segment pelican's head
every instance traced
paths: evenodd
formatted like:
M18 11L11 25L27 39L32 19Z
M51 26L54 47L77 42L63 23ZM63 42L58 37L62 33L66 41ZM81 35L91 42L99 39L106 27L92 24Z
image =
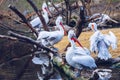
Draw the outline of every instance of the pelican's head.
M47 12L51 17L51 14L46 3L47 2L43 2L42 9L45 14Z
M61 26L64 31L65 36L67 34L63 24L63 21L62 16L59 15L57 18L55 24L56 22L57 27Z
M80 47L83 47L77 38L74 30L70 29L72 30L69 30L68 35L68 39L71 41L69 42L73 41L78 43Z
M89 23L88 26L88 28L92 29L94 32L97 31L97 24L93 22L94 23Z
M61 25L59 24L64 22L63 21L62 16L58 16L56 20L56 25Z
M71 30L69 30L68 34L68 38L71 40L73 40L73 38L76 38L75 32L72 28Z

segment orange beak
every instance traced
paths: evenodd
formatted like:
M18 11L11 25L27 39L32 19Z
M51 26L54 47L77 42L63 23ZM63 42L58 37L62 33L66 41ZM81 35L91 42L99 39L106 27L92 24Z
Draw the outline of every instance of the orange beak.
M49 9L45 7L44 9L47 11L50 16L52 16L51 12L48 10Z
M64 35L67 35L67 33L65 29L63 24L62 23L61 21L60 24L62 27L64 31Z
M94 32L94 25L92 23L92 29Z
M70 39L72 40L77 43L78 43L79 46L83 48L83 47L77 38L73 37Z

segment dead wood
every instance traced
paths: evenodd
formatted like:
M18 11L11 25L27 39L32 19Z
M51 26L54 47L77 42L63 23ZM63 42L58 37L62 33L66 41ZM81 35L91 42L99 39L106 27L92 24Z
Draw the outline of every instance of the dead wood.
M5 39L16 41L17 41L17 38L12 37L4 35L0 35L0 38Z
M19 16L22 20L32 31L32 32L36 34L37 37L38 35L38 34L34 28L33 29L30 23L29 23L23 14L19 11L17 11L19 10L15 8L17 7L10 5L8 7Z
M7 24L7 25L2 23L1 21L0 23L0 27L6 30L8 30L19 33L24 34L22 33L27 34L33 33L29 31L25 31L17 30L11 27L13 27L13 26L9 24Z
M44 46L40 43L36 42L36 41L29 37L24 36L13 32L11 31L7 32L10 34L8 35L18 38L18 40L24 42L32 44L37 46L42 49L46 50L48 52L52 52L50 53L56 54L58 52L51 50L51 49Z

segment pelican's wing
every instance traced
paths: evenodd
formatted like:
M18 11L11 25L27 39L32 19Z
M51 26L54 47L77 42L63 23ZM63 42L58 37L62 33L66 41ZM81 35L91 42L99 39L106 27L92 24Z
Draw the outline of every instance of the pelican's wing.
M96 31L90 38L90 50L91 52L98 51L97 44L98 43L100 34L101 34L100 31Z
M90 51L86 48L85 47L81 48L82 47L77 47L74 49L75 53L75 54L82 55L90 55Z
M117 39L113 32L109 31L109 34L107 35L105 35L104 40L105 42L108 46L111 45L112 49L116 49L117 47Z
M37 17L31 21L30 20L30 24L33 26L31 27L39 27L41 25L41 21L40 21L39 17Z
M88 55L83 55L85 56L76 56L72 57L72 61L73 61L78 64L88 67L92 68L95 67L96 67L95 61L92 57Z
M45 31L41 31L38 36L37 40L44 39L48 38L49 36L49 32Z
M50 36L49 41L52 41L56 39L56 37L51 37Z
M45 31L41 31L43 32L40 32L36 41L41 43L45 46L46 46L50 45L49 40L48 41L50 34L49 36L49 32Z

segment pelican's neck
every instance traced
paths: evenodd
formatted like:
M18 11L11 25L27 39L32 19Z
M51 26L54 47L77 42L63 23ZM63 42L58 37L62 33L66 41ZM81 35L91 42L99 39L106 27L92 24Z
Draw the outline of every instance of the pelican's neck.
M76 45L74 41L73 40L72 41L70 37L69 40L70 44L71 42L71 47L74 48L76 47Z
M58 27L60 32L62 32L64 35L64 30L62 26L63 25L57 24Z
M44 18L46 23L50 22L49 21L48 13L45 11L43 11L43 18Z

